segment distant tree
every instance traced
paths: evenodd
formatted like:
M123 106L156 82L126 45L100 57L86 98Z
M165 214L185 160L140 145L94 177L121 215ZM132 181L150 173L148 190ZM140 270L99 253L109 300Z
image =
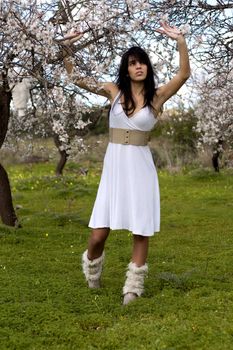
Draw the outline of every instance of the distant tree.
M213 166L216 171L219 171L219 158L224 150L224 146L227 146L233 149L233 71L226 76L224 74L220 74L213 79L204 81L200 86L200 96L196 105L195 112L196 116L198 119L197 126L197 130L200 134L199 146L208 145L212 148L212 160Z

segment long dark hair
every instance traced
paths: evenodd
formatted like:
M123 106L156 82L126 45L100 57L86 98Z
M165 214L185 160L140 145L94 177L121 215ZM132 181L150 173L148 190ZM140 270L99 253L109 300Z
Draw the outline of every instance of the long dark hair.
M131 85L131 81L128 72L128 61L130 56L132 56L139 62L147 65L147 75L144 81L144 106L142 107L148 106L153 108L152 103L155 92L155 79L156 75L154 71L148 55L142 48L135 46L132 47L123 54L120 65L118 73L117 82L116 82L119 89L124 97L124 110L127 115L133 114L135 108L135 103L132 96Z

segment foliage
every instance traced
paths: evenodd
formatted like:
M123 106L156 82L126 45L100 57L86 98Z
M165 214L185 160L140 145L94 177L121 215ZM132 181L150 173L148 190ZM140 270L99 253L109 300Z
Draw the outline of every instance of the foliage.
M232 57L233 44L231 32L232 28L232 13L233 3L227 0L218 1L214 2L206 0L201 1L193 0L189 1L181 0L176 0L166 1L160 0L151 2L155 14L167 14L168 19L176 23L186 23L190 26L189 31L191 35L192 39L190 43L190 53L197 63L201 70L207 71L209 75L223 73L228 73L231 71L230 64Z
M190 40L189 44L192 67L192 78L187 84L192 86L192 91L189 97L191 102L190 104L196 111L195 115L198 119L197 132L201 134L200 145L211 145L214 151L222 151L224 146L228 147L232 145L232 93L233 89L232 78L232 63L233 43L231 31L232 31L233 5L231 1L189 1L176 0L172 1L160 1L152 2L156 15L163 12L167 14L168 19L177 23L187 22L190 27ZM183 99L187 98L188 93L183 93ZM153 32L149 30L152 39Z
M233 107L232 103L233 97L233 71L227 77L224 73L212 79L203 81L199 89L201 92L200 97L196 105L195 114L198 120L197 125L197 131L201 134L199 146L202 147L204 143L210 145L214 152L222 152L226 145L232 149L233 145Z
M181 107L168 110L164 113L164 118L162 117L159 125L154 131L155 136L161 135L161 136L169 138L174 144L179 144L184 146L195 152L197 139L198 136L195 130L196 120L193 109L185 110L183 106L179 106Z
M186 110L180 104L179 108L175 108L164 111L162 116L152 133L152 143L151 145L155 163L158 168L181 168L192 164L194 166L198 164L194 162L194 156L197 157L197 147L198 135L195 129L196 127L196 118L194 117L194 113L192 109Z
M1 283L0 300L1 304L0 323L0 348L13 350L92 349L146 350L177 349L200 350L198 349L227 350L232 346L233 281L231 267L233 263L232 212L233 177L231 173L215 174L198 170L191 173L171 175L165 172L159 172L161 191L162 217L162 232L151 240L149 259L149 274L146 284L145 295L133 304L122 308L121 294L125 271L131 252L131 236L123 231L112 232L106 246L106 262L102 281L104 286L99 290L88 290L80 266L80 256L86 247L88 236L87 224L97 188L101 170L94 165L87 176L78 176L80 165L68 164L63 178L53 177L54 164L29 165L12 166L10 171L15 197L23 224L23 229L17 230L0 226L1 253L0 268Z

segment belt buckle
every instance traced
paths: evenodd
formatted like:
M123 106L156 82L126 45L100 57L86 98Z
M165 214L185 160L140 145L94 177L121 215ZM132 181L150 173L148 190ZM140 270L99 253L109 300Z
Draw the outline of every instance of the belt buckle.
M129 144L130 132L129 130L125 130L124 135L124 144L127 145Z

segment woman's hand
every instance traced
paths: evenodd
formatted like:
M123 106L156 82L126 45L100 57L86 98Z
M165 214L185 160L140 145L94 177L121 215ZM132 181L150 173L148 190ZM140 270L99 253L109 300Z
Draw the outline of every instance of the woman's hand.
M66 69L68 74L71 74L73 70L73 63L69 60L67 60L67 57L72 56L73 56L74 53L72 45L77 41L83 36L83 33L76 31L71 31L71 32L65 35L64 38L60 39L59 42L63 45L62 52L63 57Z
M76 31L71 31L71 32L65 35L64 38L63 38L58 41L62 42L62 44L69 46L73 44L80 39L83 35L83 33Z
M179 28L172 26L170 26L167 22L161 21L160 23L163 29L156 29L156 32L167 35L169 37L172 39L176 40L180 37L183 36L181 30Z

